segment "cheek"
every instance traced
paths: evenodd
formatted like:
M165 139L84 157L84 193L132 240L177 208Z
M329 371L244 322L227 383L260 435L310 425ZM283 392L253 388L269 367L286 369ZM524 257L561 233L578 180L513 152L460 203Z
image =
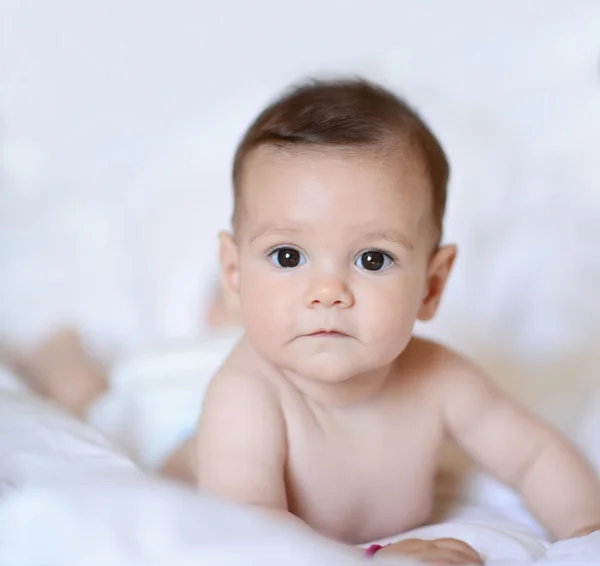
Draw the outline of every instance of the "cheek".
M398 336L412 332L413 327L421 304L421 288L420 281L415 277L397 277L385 282L376 289L370 287L357 295L357 302L360 306L360 326L369 333L374 341L389 340L390 336Z
M284 329L294 314L293 295L289 282L278 274L257 266L250 265L240 271L240 295L245 326L249 332L255 332L259 334L266 334L278 329ZM277 316L272 315L277 312Z

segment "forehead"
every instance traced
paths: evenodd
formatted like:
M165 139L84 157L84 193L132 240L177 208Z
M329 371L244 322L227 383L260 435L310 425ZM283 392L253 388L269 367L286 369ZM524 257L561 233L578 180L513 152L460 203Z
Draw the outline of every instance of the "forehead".
M391 229L401 227L408 236L415 238L431 226L431 193L430 184L420 161L398 151L385 154L365 151L315 148L284 150L269 145L257 149L248 156L240 183L244 231L275 221L312 229L334 227L339 231Z

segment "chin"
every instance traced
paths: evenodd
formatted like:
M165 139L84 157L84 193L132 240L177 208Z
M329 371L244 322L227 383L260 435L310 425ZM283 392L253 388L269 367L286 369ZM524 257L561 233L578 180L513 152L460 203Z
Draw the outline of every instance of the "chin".
M348 358L343 361L340 360L339 356L330 356L323 354L312 354L309 360L305 360L296 366L295 371L305 378L326 383L342 383L350 379L356 375L357 371L355 364L352 364Z

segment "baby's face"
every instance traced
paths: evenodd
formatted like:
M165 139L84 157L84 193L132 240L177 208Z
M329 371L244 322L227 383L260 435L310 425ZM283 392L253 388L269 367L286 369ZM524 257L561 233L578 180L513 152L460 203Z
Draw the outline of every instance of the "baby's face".
M237 264L235 276L243 319L248 338L262 355L281 368L312 379L337 382L391 363L407 345L428 292L428 270L433 244L429 182L418 165L398 158L345 154L339 151L284 152L264 146L249 156L243 178L241 219L237 234Z

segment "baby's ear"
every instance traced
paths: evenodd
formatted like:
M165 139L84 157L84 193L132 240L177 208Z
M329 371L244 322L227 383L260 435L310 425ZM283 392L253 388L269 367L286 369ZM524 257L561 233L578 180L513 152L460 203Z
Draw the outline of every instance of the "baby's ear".
M240 307L239 294L239 253L238 246L235 241L232 234L228 232L220 232L219 237L220 250L219 252L221 285L225 307L228 312L238 312Z
M422 304L418 314L418 319L424 321L430 320L435 316L446 284L457 254L457 249L455 245L447 245L439 248L432 257L429 262L428 273L425 291Z

